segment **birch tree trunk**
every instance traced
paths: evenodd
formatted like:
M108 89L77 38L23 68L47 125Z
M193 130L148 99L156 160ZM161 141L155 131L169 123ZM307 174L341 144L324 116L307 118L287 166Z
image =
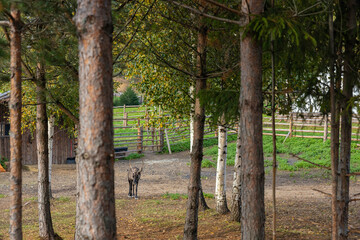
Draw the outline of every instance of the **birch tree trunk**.
M80 124L77 154L77 194L76 228L75 239L116 239L116 227L114 185L114 157L113 134L113 112L112 49L112 33L111 0L77 0L78 8L75 18L79 41L79 77L80 87L79 91L80 115Z
M232 196L231 215L231 219L234 221L240 222L241 218L241 180L240 176L241 162L241 154L240 156L241 147L240 126L238 126L237 131L236 151L234 167L234 174L232 190Z
M256 39L252 37L250 32L245 37L241 36L241 74L240 108L241 114L240 118L241 138L241 155L242 159L241 170L241 195L242 205L241 228L242 232L241 239L246 240L255 239L253 240L265 239L265 218L264 195L264 163L263 152L262 129L262 54L261 43ZM261 14L263 10L264 2L261 0L242 1L242 11L247 17L248 23L254 15Z
M190 119L190 124L189 128L190 134L190 154L192 151L194 135L194 104L192 103L191 102ZM191 85L189 91L190 96L193 98L194 98L194 87L195 86Z
M17 240L22 239L22 149L21 120L22 97L21 88L21 44L20 11L15 8L15 4L12 4L11 8L10 29L10 47L11 57L10 61L11 79L11 88L9 108L10 110L10 182L11 193L10 214L10 224L9 235L11 240Z
M54 120L55 122L54 116L51 116L48 122L48 147L49 165L49 194L50 198L53 198L52 194L51 181L52 171L53 153L53 147L54 129Z
M218 129L218 157L217 161L216 182L215 194L216 204L216 208L217 212L221 214L225 214L229 212L229 210L227 206L226 195L226 171L227 149L227 130L225 126L219 124Z
M49 182L49 172L48 137L47 113L46 108L46 87L45 70L43 64L39 63L38 62L36 78L37 106L36 137L37 152L38 164L38 202L39 224L39 235L40 239L54 239L54 233L51 216L50 207Z
M189 182L187 208L184 231L184 239L189 240L197 239L198 214L199 206L199 192L201 185L200 174L201 176L201 164L203 156L203 140L204 134L205 112L204 107L200 105L200 100L198 95L200 91L206 89L206 51L207 29L202 17L199 16L199 25L197 52L198 52L197 59L197 75L195 87L195 95L194 118L194 134L193 145L191 155L190 180ZM205 3L200 0L201 5Z

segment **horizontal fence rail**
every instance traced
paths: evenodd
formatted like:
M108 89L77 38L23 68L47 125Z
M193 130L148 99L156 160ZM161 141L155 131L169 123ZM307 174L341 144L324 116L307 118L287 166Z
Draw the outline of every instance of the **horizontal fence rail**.
M148 116L155 110L139 106L120 106L113 109L119 113L114 115L114 129L119 131L115 135L115 146L126 146L129 148L128 152L136 152L140 153L145 151L161 151L169 141L168 148L182 141L189 139L190 133L189 120L181 120L175 123L175 126L164 128L157 128L147 127L152 119ZM331 133L329 122L330 116L324 116L318 113L305 114L291 113L288 115L283 115L277 114L275 119L276 123L276 136L285 136L285 139L292 137L313 138L323 139L325 141L330 137ZM263 135L272 135L271 120L270 116L263 116ZM358 118L353 118L353 141L360 141L359 135L360 127ZM217 131L211 130L207 124L205 127L205 139L213 139L217 138ZM236 126L231 126L232 130L229 130L229 135L236 134ZM131 129L133 134L124 130Z
M116 158L121 158L131 153L160 152L166 147L171 151L171 147L182 142L189 145L190 131L190 120L186 119L182 119L169 123L162 123L152 124L162 117L168 117L165 112L154 118L159 111L148 107L138 106L123 106L119 107L114 107L114 116L113 120L114 132L114 145ZM285 140L292 137L313 138L323 139L325 141L331 136L331 132L329 120L331 116L323 116L320 114L303 114L291 113L287 115L277 114L275 119L276 131L276 136L284 136ZM10 152L9 136L5 136L1 130L0 139L0 156L9 158ZM360 141L359 133L360 129L359 120L353 117L352 132L352 141ZM263 135L272 135L271 120L270 116L263 116ZM211 129L209 125L205 125L204 139L217 139L217 131ZM76 142L69 147L70 151L66 151L69 156L74 156L74 151L76 147ZM229 135L235 135L237 126L229 126ZM161 126L159 127L152 127L154 125ZM62 163L60 160L55 163Z

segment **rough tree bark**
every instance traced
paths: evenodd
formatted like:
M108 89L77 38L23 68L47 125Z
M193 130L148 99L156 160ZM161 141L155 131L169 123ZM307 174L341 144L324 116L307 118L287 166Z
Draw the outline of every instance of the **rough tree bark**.
M200 91L206 89L206 49L207 27L203 22L203 18L199 16L199 26L197 51L198 53L196 60L197 76L195 86L195 95L194 118L194 135L191 156L190 178L188 190L188 196L186 217L184 231L184 240L197 239L198 211L199 209L199 192L201 183L200 179L201 171L201 164L203 157L203 139L204 133L205 111L204 107L201 106L199 97L198 95ZM204 4L201 0L200 4Z
M10 44L11 58L10 62L11 76L11 90L9 107L10 109L10 166L11 170L10 175L11 200L10 207L10 228L9 233L10 239L15 240L22 239L22 154L21 117L22 98L21 89L21 26L20 11L15 8L13 4L11 7L10 29L11 27L10 36Z
M45 70L43 64L38 63L37 68L36 81L37 103L37 110L36 133L37 156L38 160L38 196L39 230L39 235L40 239L54 239L54 233L50 209L49 179L49 172L48 139L48 132L46 104L46 87Z
M338 175L339 153L339 106L337 98L337 91L340 89L336 89L335 79L334 72L335 59L334 40L333 11L332 4L330 4L329 15L329 26L330 64L330 84L331 120L331 156L332 178L332 239L334 240L338 239L338 209L339 207L337 199L338 183Z
M200 180L199 198L199 210L204 211L209 210L207 209L211 209L210 208L207 204L205 199L202 187L201 179Z
M241 169L241 191L242 209L241 223L242 233L241 240L256 239L265 239L265 219L264 196L264 165L263 152L262 129L262 51L261 44L249 32L246 36L242 36L241 43L241 80L240 103L241 153L242 160ZM263 10L264 2L261 0L242 1L242 11L247 17L247 22L249 22L252 15L260 14Z
M240 126L238 126L237 132L236 151L234 167L234 174L232 190L232 196L231 215L231 219L234 221L240 222L241 218L241 181L240 177L241 161L241 157L240 153L241 149L241 141L240 130Z
M194 105L195 104L191 103L190 120L190 154L192 151L193 142L194 136ZM206 202L203 192L202 187L201 181L200 181L199 200L199 209L203 211L210 209ZM190 95L193 99L194 97L194 87L192 84L190 87Z
M343 94L341 121L341 137L340 152L339 171L340 175L338 179L338 199L339 203L338 222L338 239L348 239L348 235L349 231L348 227L349 207L349 176L346 175L350 172L351 132L352 134L352 111L351 100L353 93L354 82L356 81L357 73L354 67L356 36L357 25L356 20L357 6L358 8L357 0L350 0L342 3L342 10L345 17L346 27L347 31L344 32L344 46L345 50L344 55Z
M111 0L78 0L78 9L75 17L79 41L79 76L80 88L79 92L80 114L80 124L77 155L77 203L75 239L116 239L116 224L114 190L114 157L113 134L113 113L112 48L112 33Z
M218 157L217 161L216 182L215 194L216 206L216 211L221 214L225 214L229 212L229 210L227 206L226 193L226 171L227 149L227 130L225 126L223 125L219 125L218 128L219 133L218 134ZM221 118L224 119L224 116ZM222 120L222 124L224 123Z
M276 112L275 103L275 88L276 84L275 65L275 48L274 39L275 38L271 37L271 57L272 79L272 94L271 107L272 117L271 115L272 121L272 132L273 154L273 163L272 170L273 168L272 185L272 190L273 212L273 223L272 228L273 240L276 240L276 221L277 217L276 204L276 185L277 163L277 157L276 152L277 154L276 141L276 131L275 116ZM274 8L275 6L275 1L271 0L271 7Z

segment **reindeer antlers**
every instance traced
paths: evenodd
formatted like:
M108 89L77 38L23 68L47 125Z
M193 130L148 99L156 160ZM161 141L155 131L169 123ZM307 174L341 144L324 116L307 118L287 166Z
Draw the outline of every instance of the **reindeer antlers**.
M141 173L144 168L144 161L142 158L142 165L140 169L140 171ZM132 169L132 167L130 163L130 158L129 160L129 168Z

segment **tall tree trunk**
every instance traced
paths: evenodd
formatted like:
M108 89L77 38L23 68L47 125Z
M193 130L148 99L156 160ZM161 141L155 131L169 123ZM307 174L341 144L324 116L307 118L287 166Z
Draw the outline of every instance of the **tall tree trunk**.
M356 25L357 0L350 0L343 3L343 11L345 18L347 32L344 33L344 45L345 49L344 58L343 94L341 121L341 137L340 152L339 171L340 175L338 179L338 188L339 211L338 216L339 226L338 233L339 239L348 239L348 232L349 234L348 226L349 194L349 176L346 175L350 172L350 159L352 124L352 111L351 100L353 93L353 88L357 73L354 69L356 34Z
M190 120L190 154L192 151L194 135L194 103L191 103ZM206 202L203 191L201 181L200 181L199 200L199 209L203 211L210 209ZM195 86L191 85L189 91L191 97L194 98L194 87Z
M54 116L51 116L48 122L48 147L49 165L49 194L50 198L53 198L52 193L51 183L52 171L53 152L53 147L54 129L54 120L55 122Z
M233 183L232 196L231 215L231 219L234 221L240 222L241 218L241 180L240 176L241 162L241 157L240 153L241 149L241 143L240 126L238 126L237 131L236 151L234 167L234 174Z
M76 15L76 24L79 41L79 78L80 86L79 95L80 111L80 124L77 155L77 194L76 228L75 239L116 239L116 227L114 185L114 156L113 133L113 116L112 45L112 33L111 0L78 0L78 7Z
M275 116L276 112L275 103L275 88L276 84L275 63L275 47L274 38L272 35L271 40L271 56L272 78L272 98L271 102L272 118L272 131L273 153L273 167L272 190L273 212L273 224L272 228L273 240L276 240L276 222L277 218L276 203L276 184L277 162L277 158L276 135L276 131ZM275 0L271 0L271 7L274 8L275 6Z
M272 76L272 98L271 102L272 118L272 131L273 153L273 164L272 189L273 213L273 224L272 228L273 240L276 240L276 220L277 216L276 207L276 182L277 164L277 160L276 155L277 151L276 144L276 133L275 116L276 112L275 103L275 87L276 83L275 72L275 59L274 42L275 41L271 40L271 54ZM274 3L272 0L272 5L274 8Z
M197 239L198 212L199 206L199 192L201 181L200 182L201 168L201 164L203 157L203 141L204 133L205 111L204 107L200 105L199 93L206 88L206 48L207 28L203 21L203 17L199 17L199 27L197 51L197 77L195 87L195 95L194 118L194 135L191 156L190 178L188 190L188 196L186 217L184 231L184 239L190 240L191 239Z
M37 106L36 136L37 153L38 163L38 193L39 227L39 233L40 239L54 239L54 233L51 216L50 207L49 180L49 173L48 168L49 164L48 147L48 132L46 104L46 83L44 65L38 62L36 78Z
M340 89L337 89L335 83L334 68L335 62L334 39L333 13L332 4L331 2L329 12L329 25L330 65L330 86L331 118L331 156L332 178L332 239L334 240L338 239L338 217L339 205L337 200L338 184L338 175L339 153L339 107L337 97L338 97L337 92Z
M199 197L199 208L202 212L203 211L210 209L206 202L203 191L202 186L201 180L200 178L200 182Z
M215 194L216 206L216 211L221 214L225 214L229 212L229 210L227 206L226 193L226 172L227 150L227 130L225 126L223 125L219 125L218 128L219 133L218 134L218 157L217 161L216 182ZM222 124L224 124L224 121L222 121ZM224 116L221 118L224 119Z
M249 32L246 36L241 36L241 74L240 108L241 114L240 118L241 138L241 155L242 159L241 170L241 190L242 210L241 223L242 233L241 240L260 239L265 239L265 218L264 195L264 164L263 151L262 128L262 52L261 43L256 40ZM263 0L251 0L242 2L242 11L247 17L247 21L250 21L251 15L256 15L262 13L264 4Z
M16 9L14 3L11 7L11 12L10 25L11 29L10 36L10 44L11 58L10 62L11 76L11 91L9 107L10 111L10 166L11 170L10 175L11 201L10 206L10 229L9 231L10 239L15 240L22 239L22 150L21 121L22 94L21 91L21 44L20 11Z

